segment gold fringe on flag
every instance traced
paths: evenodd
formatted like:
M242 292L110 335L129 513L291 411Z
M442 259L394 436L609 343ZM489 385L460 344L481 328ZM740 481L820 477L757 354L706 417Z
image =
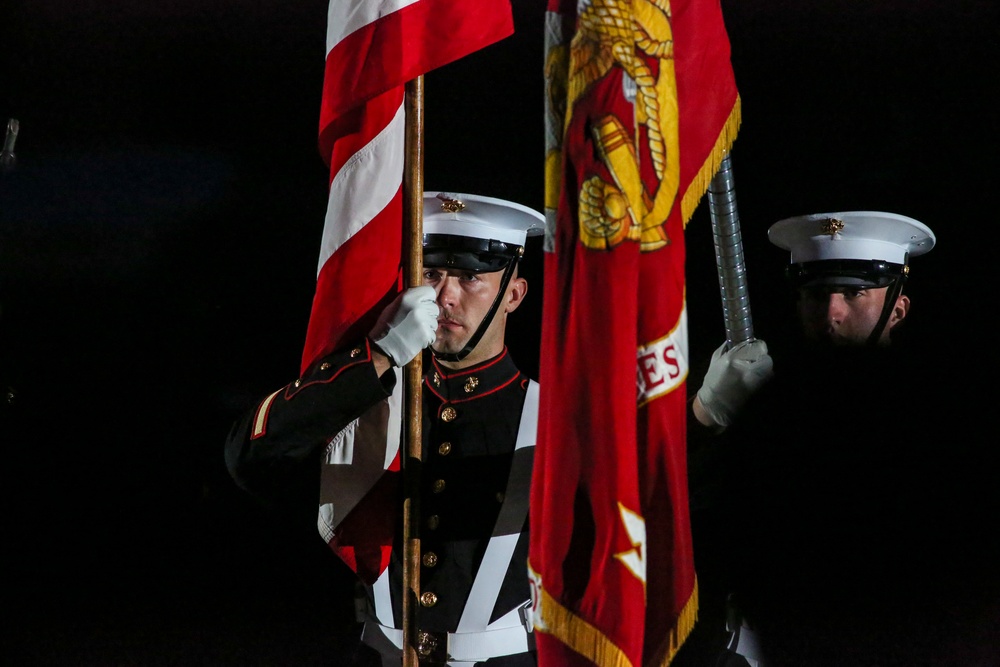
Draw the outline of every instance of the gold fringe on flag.
M599 667L634 667L626 654L598 629L562 605L544 589L538 589L541 597L542 623L535 623L535 629L540 631L541 626L549 634ZM683 643L691 633L697 620L698 604L698 585L696 580L691 595L681 611L675 625L670 631L665 643L665 656L661 659L657 658L651 663L662 667L667 667L673 660Z
M680 648L692 632L698 617L699 601L699 593L698 584L696 579L691 595L681 611L674 627L669 635L666 647L666 653L662 660L654 660L653 663L662 667L666 667L671 664Z
M691 182L684 194L681 201L683 221L685 228L709 187L712 180L718 171L725 156L731 149L737 135L741 122L741 98L737 96L734 106L711 151L700 169Z
M620 649L595 627L563 606L545 590L541 588L540 593L542 601L540 606L543 613L543 624L546 633L550 634L568 647L590 660L600 667L634 667L624 652ZM537 622L536 630L540 629Z

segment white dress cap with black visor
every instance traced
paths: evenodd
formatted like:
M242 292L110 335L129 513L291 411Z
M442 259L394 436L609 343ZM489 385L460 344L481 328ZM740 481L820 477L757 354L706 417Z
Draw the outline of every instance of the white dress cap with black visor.
M793 286L808 288L837 287L864 289L889 287L881 320L872 333L871 342L877 340L908 275L910 258L924 254L934 247L936 239L931 229L917 220L898 214L876 211L848 211L842 212L813 214L788 218L775 223L767 231L771 243L790 252L790 263L786 268L786 275Z
M445 192L425 192L423 199L423 262L425 267L451 269L480 273L504 271L497 296L490 309L465 347L461 352L448 354L432 351L440 360L457 361L465 357L475 348L494 316L519 260L523 255L527 237L544 234L545 218L541 213L517 203L496 198L470 194Z

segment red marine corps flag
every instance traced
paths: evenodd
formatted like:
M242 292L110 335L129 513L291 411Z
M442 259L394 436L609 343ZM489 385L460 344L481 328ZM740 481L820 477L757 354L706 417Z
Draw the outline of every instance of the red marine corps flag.
M361 339L374 324L381 309L402 287L403 178L405 135L404 93L407 82L513 34L513 20L509 0L331 0L328 10L326 63L320 114L319 148L330 169L328 205L321 242L317 284L301 362L303 372L316 360L346 343ZM357 541L350 527L366 521L366 509L377 515L382 496L377 490L394 486L380 483L387 468L398 470L400 396L394 397L336 436L350 446L330 447L323 468L319 532L362 578L374 577L387 563L392 528L385 544L368 544ZM338 502L337 470L345 465L362 466L366 463L351 459L354 442L368 441L365 451L381 451L385 454L370 462L371 474L359 483L375 489L362 503ZM354 485L343 490L349 498L365 494ZM367 537L377 531L359 531Z
M740 120L740 107L719 0L549 0L545 70L547 80L546 235L540 380L540 420L531 497L529 566L533 587L533 616L542 667L595 664L604 667L668 665L694 626L699 606L690 532L686 470L686 380L689 368L685 298L685 227L735 138Z

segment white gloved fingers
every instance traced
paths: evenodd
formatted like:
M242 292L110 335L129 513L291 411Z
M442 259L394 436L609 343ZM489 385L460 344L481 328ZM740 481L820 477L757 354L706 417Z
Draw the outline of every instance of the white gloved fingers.
M400 366L408 363L423 349L434 342L436 335L439 310L434 289L428 286L419 286L404 290L383 312L377 324L370 334L371 339L381 351L389 357L394 365Z
M768 349L765 341L758 339L740 342L730 350L729 355L732 359L738 359L753 362L768 356Z
M424 348L430 345L435 341L438 325L438 319L440 312L440 308L432 297L431 300L421 299L412 312L416 330L424 332L425 338ZM433 289L431 293L433 297Z
M404 291L398 296L394 302L398 302L398 309L394 314L391 321L394 325L399 323L407 316L409 312L417 309L422 306L426 307L428 303L436 308L436 294L433 288L429 286L424 285L410 288Z
M753 392L762 384L773 376L773 360L768 353L766 343L762 340L757 339L737 344L730 353L732 368L743 376L743 381Z

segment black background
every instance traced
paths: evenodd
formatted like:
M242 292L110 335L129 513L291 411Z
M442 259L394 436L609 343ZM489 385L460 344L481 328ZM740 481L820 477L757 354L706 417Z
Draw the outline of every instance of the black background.
M351 610L347 572L306 525L289 525L263 512L231 484L222 463L222 444L231 421L258 398L295 377L312 297L328 176L315 146L325 38L326 3L260 1L76 2L8 0L0 13L0 120L18 118L17 166L0 179L0 375L16 397L2 411L3 587L7 612L0 651L16 665L336 665L331 638ZM782 252L766 243L766 227L785 216L824 211L871 209L908 214L935 229L938 247L914 263L913 310L904 335L922 341L929 366L955 366L956 391L995 391L962 385L962 367L997 363L990 277L996 234L998 9L988 0L859 3L727 0L723 2L744 119L732 156L756 332L775 347L787 336ZM543 186L542 39L543 3L515 2L516 35L425 77L426 188L483 193L541 208ZM709 217L703 204L688 227L688 295L692 356L704 359L724 338ZM537 330L541 288L540 260L527 264L535 301L518 315L526 330ZM509 342L522 367L537 378L537 332Z

